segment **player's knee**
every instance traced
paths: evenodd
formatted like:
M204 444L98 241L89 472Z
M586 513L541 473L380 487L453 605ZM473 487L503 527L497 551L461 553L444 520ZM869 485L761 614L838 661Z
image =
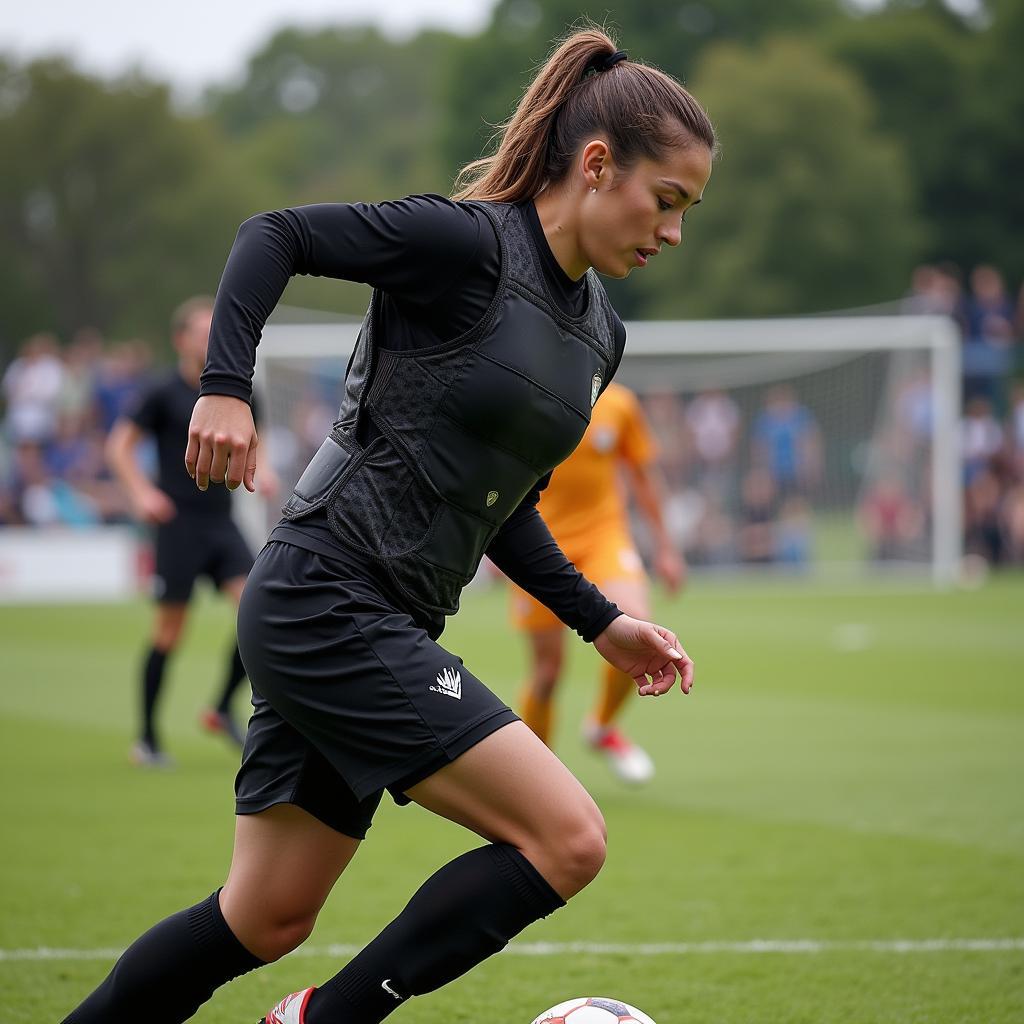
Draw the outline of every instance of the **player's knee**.
M578 820L558 834L557 847L555 857L562 875L561 890L563 895L572 895L581 890L596 877L605 862L607 851L607 833L603 817L595 806L591 811L580 816Z
M316 919L316 914L296 914L273 916L263 921L254 934L241 941L252 952L266 962L274 962L299 947L311 935Z
M550 654L537 659L533 673L532 688L534 696L541 700L550 700L556 687L562 672L563 660L561 654Z

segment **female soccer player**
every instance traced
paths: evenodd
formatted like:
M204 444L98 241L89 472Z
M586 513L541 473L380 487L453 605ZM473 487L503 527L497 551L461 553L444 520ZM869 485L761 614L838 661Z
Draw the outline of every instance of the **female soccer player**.
M592 410L591 421L578 448L557 469L537 508L557 543L573 564L625 613L641 619L649 617L648 579L630 533L627 495L620 478L620 470L628 478L628 489L656 541L654 568L671 594L681 587L687 567L670 538L662 513L664 484L655 462L657 449L636 395L618 383L610 384ZM516 626L527 634L530 659L529 675L521 697L521 718L548 746L553 746L554 698L561 679L565 655L565 626L547 607L519 588L513 590L513 617ZM605 663L599 697L582 733L588 747L603 756L620 780L633 784L648 782L655 772L650 756L623 732L617 721L636 686L628 675Z
M649 696L691 687L693 667L672 631L622 614L565 560L534 506L548 474L580 441L595 402L620 361L625 334L593 270L621 279L680 238L682 216L700 199L711 171L715 134L701 106L671 77L627 58L602 31L583 31L568 38L541 69L504 131L494 156L466 167L456 202L425 195L388 203L304 207L257 216L241 227L218 290L209 354L189 433L185 464L201 490L216 482L253 489L257 440L247 399L261 327L294 273L317 274L371 283L375 291L348 372L339 420L301 478L248 581L239 612L239 646L256 696L236 789L236 839L226 884L204 901L159 923L127 949L99 989L66 1019L70 1024L138 1020L161 1024L184 1021L223 983L288 953L308 937L328 893L356 852L385 789L400 803L412 801L473 831L487 842L436 871L380 934L326 984L288 996L265 1016L266 1024L377 1024L406 999L441 987L500 949L527 925L557 909L595 877L605 857L605 824L589 795L547 747L436 638L485 552L517 583L546 603Z

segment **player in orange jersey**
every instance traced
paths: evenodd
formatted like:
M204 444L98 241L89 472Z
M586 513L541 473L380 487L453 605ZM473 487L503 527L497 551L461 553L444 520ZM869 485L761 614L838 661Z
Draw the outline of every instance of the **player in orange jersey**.
M537 507L557 542L574 565L627 614L645 620L650 617L647 578L629 530L627 504L622 469L636 503L650 526L656 545L654 569L670 592L676 592L685 582L686 565L669 538L661 511L662 478L655 465L656 446L635 395L625 387L612 383L595 405L589 428L575 452L557 468ZM528 633L531 661L530 673L521 698L520 716L546 744L551 742L554 694L563 670L566 629L551 611L517 587L513 590L513 617L517 626ZM604 755L615 773L626 782L641 783L651 779L655 767L647 753L628 738L615 723L624 704L637 687L633 679L608 665L603 668L601 692L596 706L584 726L584 738L590 747Z

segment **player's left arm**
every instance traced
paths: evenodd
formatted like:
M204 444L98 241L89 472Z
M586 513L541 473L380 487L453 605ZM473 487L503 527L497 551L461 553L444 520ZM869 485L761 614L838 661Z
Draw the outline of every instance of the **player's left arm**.
M688 693L693 679L692 663L672 632L660 626L626 615L607 599L568 559L557 544L536 508L538 488L523 501L498 532L487 551L496 566L514 582L548 607L567 625L595 647L610 664L634 678L642 696L658 695L670 689L678 675L683 691Z
M666 503L667 488L657 461L658 448L637 397L631 393L625 393L622 409L622 426L617 454L621 465L625 468L637 506L649 525L656 544L654 560L655 571L670 593L675 593L685 584L687 572L686 560L677 549L667 529L663 509Z
M663 508L666 498L666 488L662 474L654 462L637 464L628 463L626 469L630 483L630 488L637 505L649 526L655 541L654 567L657 574L670 593L675 593L686 584L687 568L685 559L675 546L666 526Z

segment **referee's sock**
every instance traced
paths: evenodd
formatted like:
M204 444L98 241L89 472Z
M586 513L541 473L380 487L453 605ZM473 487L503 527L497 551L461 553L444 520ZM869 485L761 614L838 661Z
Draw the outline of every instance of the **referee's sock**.
M445 985L504 947L510 939L531 923L564 906L564 902L520 851L507 844L492 844L466 853L440 869L424 883L398 917L333 978L313 993L304 1015L304 1024L378 1024L409 996L426 993Z
M142 674L142 740L155 750L159 748L155 727L155 712L164 677L166 662L169 652L160 650L152 646L147 653Z
M102 984L64 1020L63 1024L112 1024L116 1022L143 1021L147 1024L180 1024L192 1017L200 1005L209 999L217 987L264 964L241 945L225 921L219 907L219 890L199 904L166 918L137 939L122 955Z
M215 706L218 712L225 714L230 712L231 699L241 683L246 677L246 671L236 642L233 649L228 670L219 700Z

